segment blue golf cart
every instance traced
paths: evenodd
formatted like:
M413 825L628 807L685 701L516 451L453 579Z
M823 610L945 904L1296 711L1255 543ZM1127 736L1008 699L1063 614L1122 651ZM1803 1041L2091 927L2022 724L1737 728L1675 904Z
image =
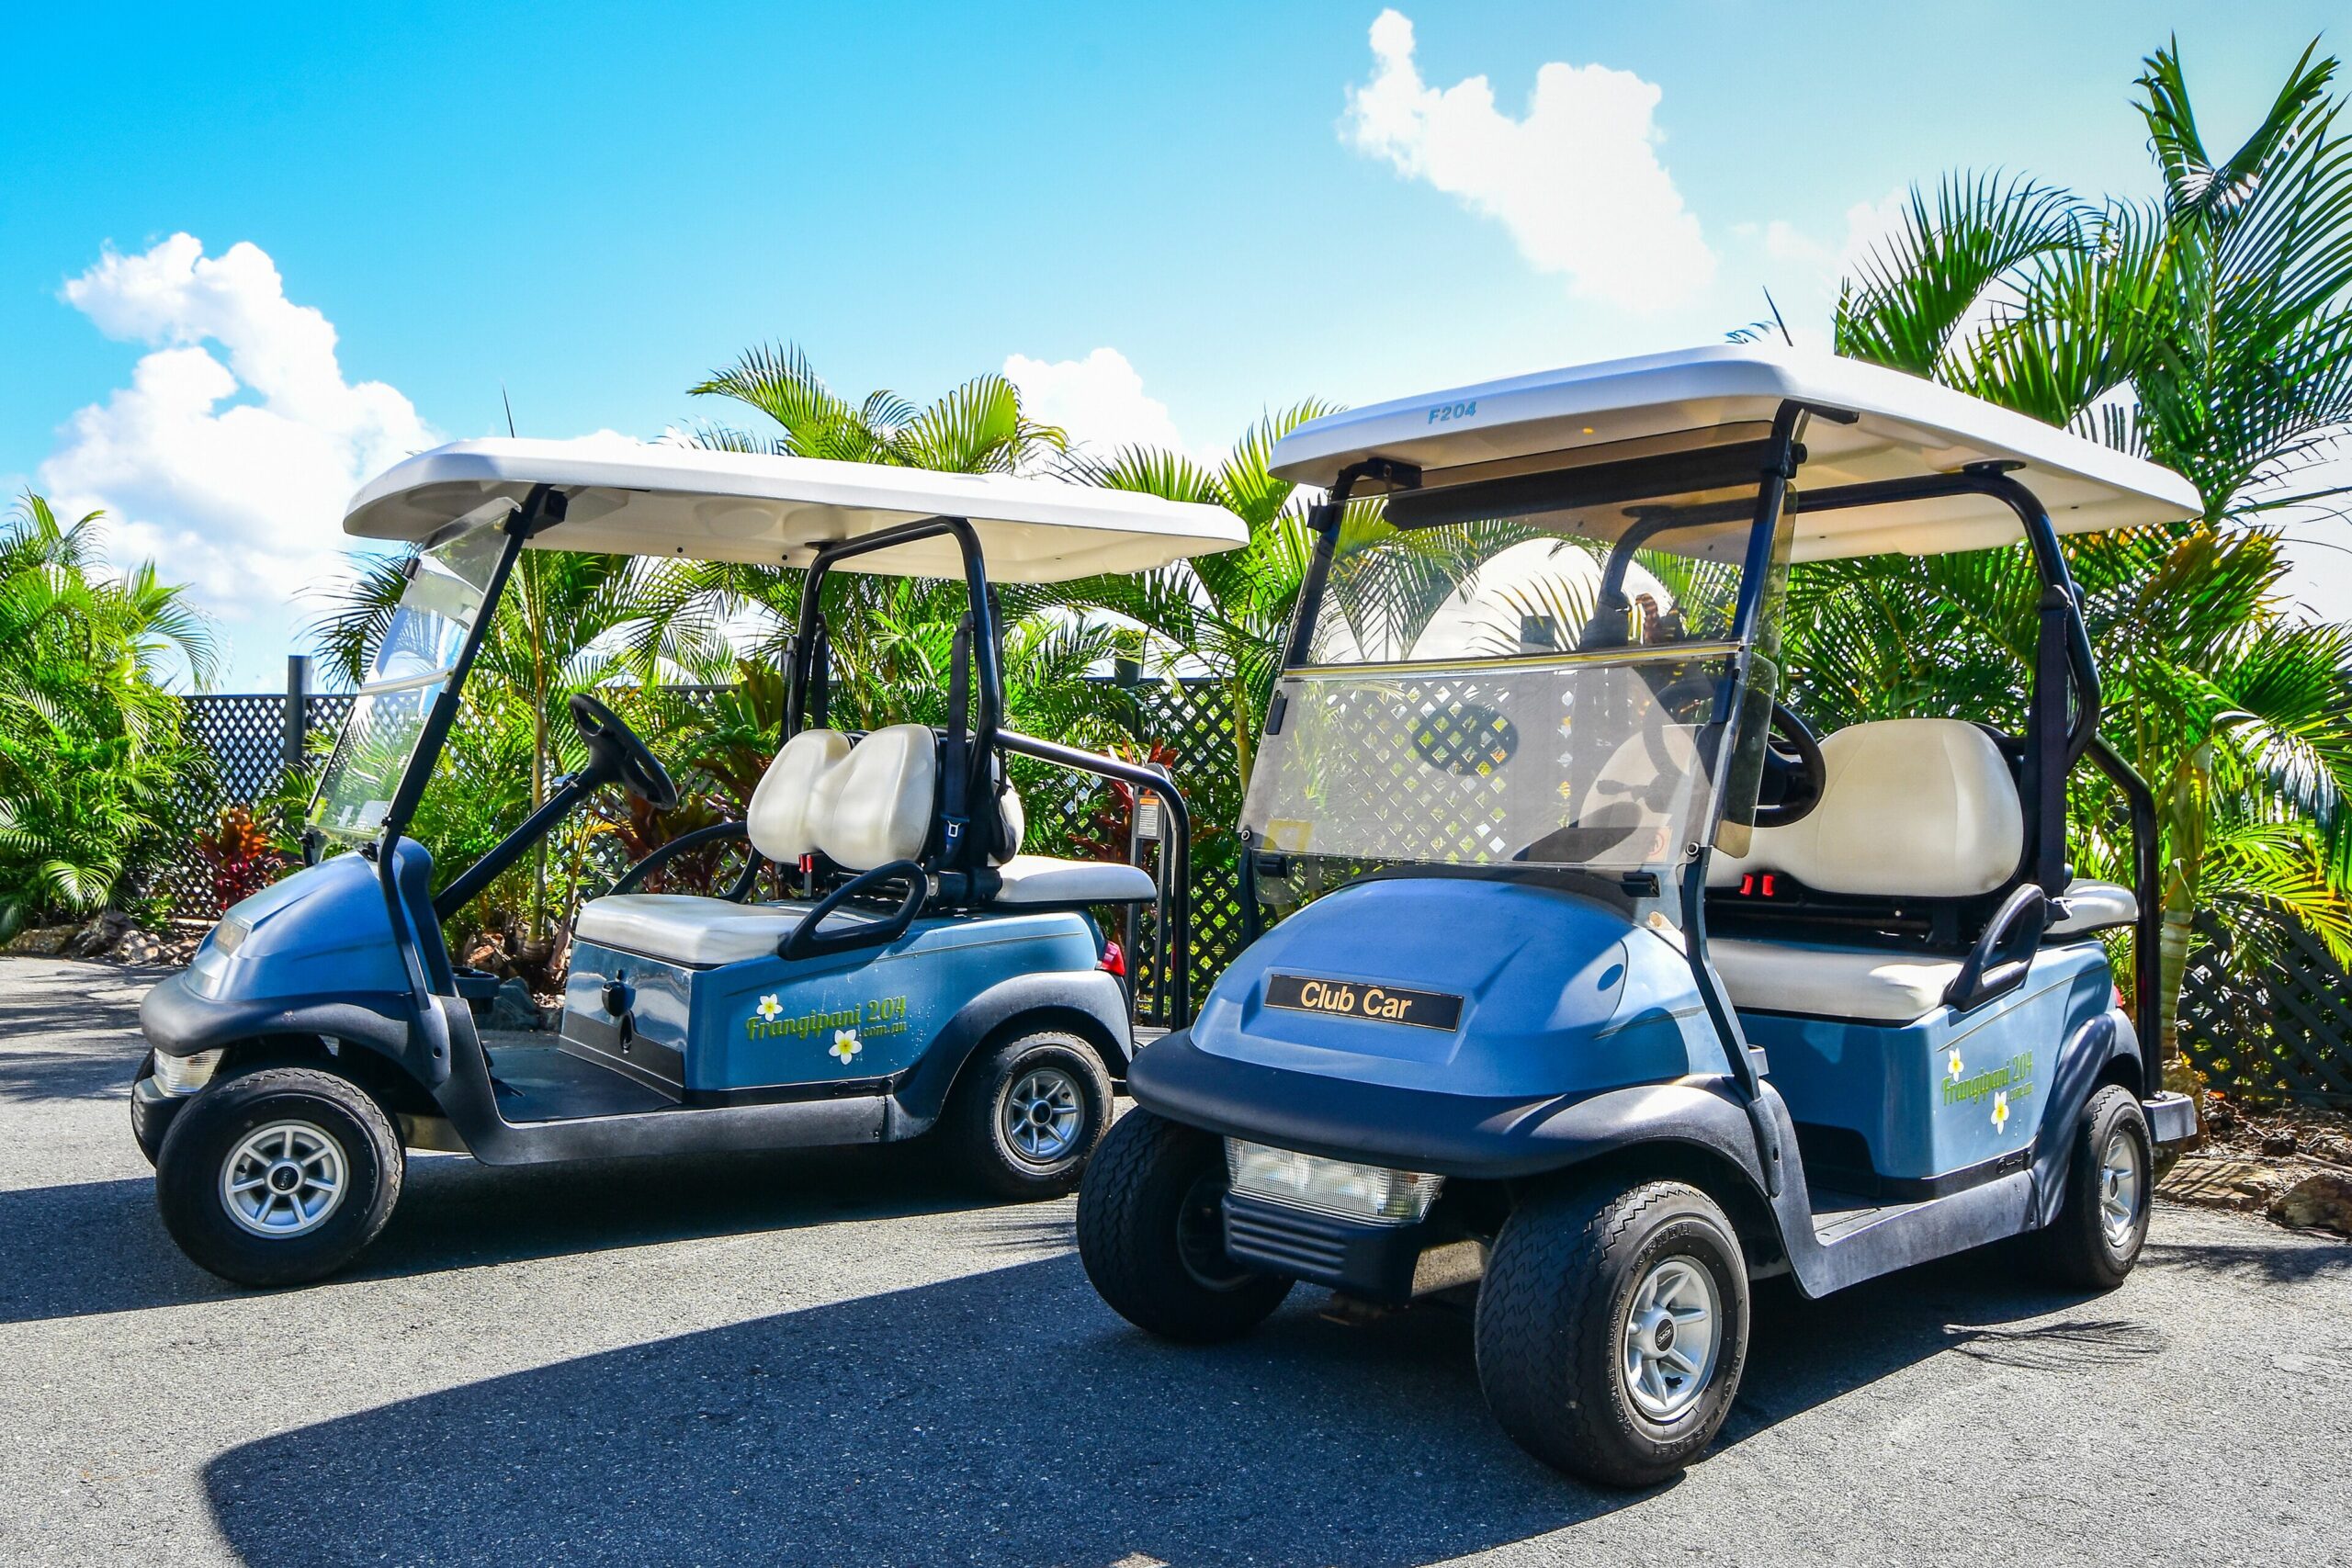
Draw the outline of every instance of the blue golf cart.
M1490 1408L1524 1449L1567 1472L1613 1485L1654 1483L1694 1459L1725 1419L1747 1352L1750 1280L1787 1275L1809 1296L2011 1236L2076 1287L2118 1284L2143 1245L2158 1149L2194 1133L2191 1103L2162 1089L2144 1042L2157 988L2156 834L2149 789L2099 738L2100 684L2060 535L2170 522L2199 511L2197 493L2173 473L1927 382L1861 364L1727 346L1539 374L1329 416L1294 432L1273 454L1279 474L1329 490L1246 798L1250 906L1282 912L1216 982L1192 1025L1147 1045L1129 1072L1136 1110L1115 1124L1081 1185L1078 1233L1088 1274L1113 1308L1156 1335L1204 1341L1247 1331L1303 1280L1375 1304L1475 1289L1476 1369ZM1922 715L1813 733L1782 674L1778 627L1789 562L1993 549L2023 541L2040 583L2018 726L1984 715ZM2081 878L2067 861L2068 783L2094 770L2115 786L2117 837L2134 840L2133 886ZM2129 931L2140 1027L2122 1004L2102 933ZM1341 525L1348 502L1377 493L1393 533Z
M1130 998L1091 910L1151 904L1172 951L1183 951L1186 810L1164 773L1007 728L993 570L1018 582L1140 570L1243 542L1243 525L1224 510L1007 476L949 475L770 456L488 440L458 444L402 461L355 497L345 532L414 547L409 578L315 797L312 863L228 911L186 970L153 987L141 1010L151 1053L133 1091L133 1132L154 1162L162 1217L188 1257L225 1279L261 1286L316 1279L345 1265L379 1234L398 1201L407 1148L463 1152L492 1164L868 1144L934 1134L987 1191L1019 1199L1069 1191L1104 1130L1136 1043ZM578 911L560 1012L493 1005L495 980L454 966L443 924L595 792L617 786L657 810L678 804L663 763L607 705L586 694L569 700L586 764L492 850L435 892L430 852L406 831L459 710L466 681L521 551L532 547L788 565L806 570L778 750L740 819L670 840ZM853 570L962 581L969 604L954 642L944 728L901 723L858 735L828 727L825 580ZM1025 818L1005 769L1011 754L1122 781L1162 804L1160 870L1021 853ZM640 890L650 876L676 880L695 852L741 858L726 886L697 892ZM1189 1011L1181 961L1158 1003L1175 1020Z

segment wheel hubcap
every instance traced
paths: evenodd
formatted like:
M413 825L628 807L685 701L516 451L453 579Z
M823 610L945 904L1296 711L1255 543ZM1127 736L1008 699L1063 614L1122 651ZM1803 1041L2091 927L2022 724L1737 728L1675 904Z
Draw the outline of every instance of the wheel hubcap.
M2120 1254L2129 1247L2139 1213L2143 1185L2138 1145L2126 1131L2119 1129L2110 1134L2101 1156L2099 1177L2100 1227L2110 1249Z
M281 1121L267 1124L247 1134L232 1150L221 1167L220 1191L226 1212L244 1231L273 1240L305 1234L322 1224L340 1206L346 1181L346 1161L340 1144L323 1129L304 1121Z
M1721 1308L1712 1274L1694 1260L1672 1257L1655 1265L1631 1295L1620 1336L1621 1369L1629 1398L1645 1416L1662 1425L1679 1418L1696 1403L1714 1371L1721 1340Z
M1025 1160L1048 1165L1068 1156L1078 1142L1084 1119L1083 1098L1074 1077L1058 1067L1038 1067L1024 1074L1015 1081L1005 1099L1001 1114L1002 1131L1009 1145Z

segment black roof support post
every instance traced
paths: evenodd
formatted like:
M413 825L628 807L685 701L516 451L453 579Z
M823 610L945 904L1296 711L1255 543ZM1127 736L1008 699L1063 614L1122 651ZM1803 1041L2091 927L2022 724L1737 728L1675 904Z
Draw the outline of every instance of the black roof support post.
M399 890L396 874L397 848L453 726L471 667L490 630L514 564L530 536L565 517L567 498L549 485L536 485L503 526L507 540L482 593L481 604L450 672L436 695L417 747L387 810L376 851L377 866L393 934L416 1010L415 1027L427 1049L430 1079L436 1084L447 1076L451 1044L447 1024L435 998L419 945L426 933L415 929ZM431 935L436 943L441 940L437 928Z
M1978 464L1956 472L1843 486L1801 495L1799 513L1896 503L1962 493L1979 493L1999 500L2018 516L2043 587L2037 607L2038 627L2027 724L2022 790L2030 818L2019 876L2039 883L2053 899L2063 893L2069 879L2065 858L2065 784L2070 772L2095 742L2101 709L2101 685L2077 593L2047 511L2030 488L2011 476L2012 462ZM2134 892L2144 907L2157 896L2157 887L2144 885Z
M1779 518L1804 456L1797 435L1809 411L1797 401L1784 401L1776 412L1770 439L1763 446L1752 514L1753 523L1732 637L1742 645L1730 679L1718 693L1716 755L1710 761L1710 776L1720 781L1728 750L1736 741L1730 718L1739 712L1753 662L1752 646ZM1779 1198L1784 1184L1785 1158L1778 1129L1765 1104L1763 1082L1730 998L1708 959L1704 891L1711 847L1703 841L1683 870L1679 890L1685 951L1694 981L1745 1103L1769 1197Z

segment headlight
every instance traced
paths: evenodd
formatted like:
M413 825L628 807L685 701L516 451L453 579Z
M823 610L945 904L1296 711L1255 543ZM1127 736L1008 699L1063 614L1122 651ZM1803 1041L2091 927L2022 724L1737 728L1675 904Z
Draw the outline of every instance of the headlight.
M207 1086L220 1064L224 1051L215 1049L183 1056L171 1056L157 1051L154 1055L154 1079L164 1093L174 1095L192 1094Z
M1227 1154L1231 1187L1236 1191L1348 1218L1381 1224L1410 1224L1425 1218L1444 1180L1442 1176L1387 1168L1319 1157L1238 1139L1227 1139Z
M251 928L243 919L230 917L219 922L212 934L212 944L215 950L224 956L232 954L250 933Z

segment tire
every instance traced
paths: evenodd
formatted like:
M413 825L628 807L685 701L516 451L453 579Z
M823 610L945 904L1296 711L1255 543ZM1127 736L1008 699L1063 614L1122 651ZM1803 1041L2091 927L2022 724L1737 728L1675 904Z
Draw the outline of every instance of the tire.
M136 1093L137 1087L153 1077L154 1069L154 1054L152 1050L145 1055L134 1077L129 1111L135 1143L152 1168L158 1163L164 1131L168 1130L168 1122L161 1131L149 1112L152 1108L143 1104Z
M1672 1477L1697 1457L1715 1436L1730 1408L1745 1367L1750 1317L1747 1268L1736 1231L1719 1206L1699 1190L1680 1183L1655 1181L1634 1186L1589 1188L1541 1197L1513 1211L1497 1240L1478 1296L1475 1329L1477 1373L1488 1406L1510 1437L1535 1458L1573 1476L1610 1487L1640 1487ZM1703 1352L1692 1352L1690 1338L1702 1326L1693 1311L1703 1311L1713 1331ZM1627 1376L1627 1360L1641 1347L1639 1387Z
M1017 1201L1061 1197L1077 1189L1085 1168L1110 1124L1113 1093L1108 1076L1095 1050L1077 1035L1055 1030L1025 1033L989 1047L966 1066L953 1092L942 1126L954 1157L969 1179L990 1194Z
M231 1078L198 1093L174 1118L157 1162L157 1199L164 1223L181 1249L198 1265L232 1283L258 1287L283 1286L322 1279L348 1264L378 1236L397 1204L404 1174L404 1151L386 1114L368 1093L343 1077L307 1068L277 1068ZM232 1193L240 1176L253 1186ZM340 1173L329 1194L324 1178Z
M2040 1271L2055 1284L2103 1292L2120 1285L2135 1265L2149 1228L2154 1186L2154 1149L2144 1113L2133 1094L2112 1084L2097 1091L2086 1105L2070 1155L2062 1204L2052 1223L2031 1235L2031 1253Z
M1136 1109L1117 1121L1097 1153L1080 1194L1076 1228L1082 1266L1103 1301L1134 1325L1166 1339L1207 1344L1235 1337L1258 1325L1283 1303L1295 1280L1239 1269L1224 1253L1222 1209L1227 1176L1221 1139Z

